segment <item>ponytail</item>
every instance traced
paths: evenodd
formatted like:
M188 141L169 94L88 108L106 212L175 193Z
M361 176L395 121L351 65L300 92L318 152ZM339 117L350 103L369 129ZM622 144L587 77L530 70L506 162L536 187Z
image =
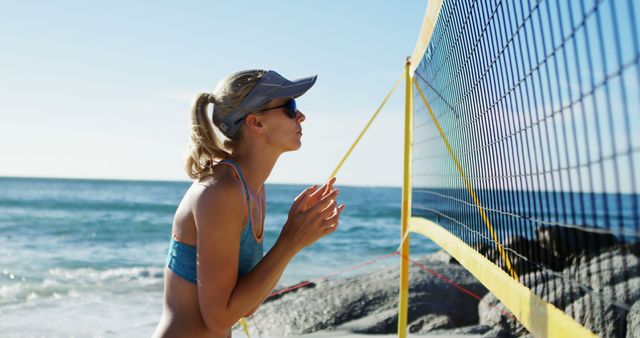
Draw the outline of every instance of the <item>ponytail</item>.
M185 168L188 175L191 179L198 180L213 174L213 166L223 159L228 158L233 150L238 148L242 138L242 129L229 138L225 138L223 143L213 127L219 125L221 121L240 106L242 102L255 86L260 78L268 72L261 70L248 70L235 73L225 78L219 82L213 94L201 93L196 96L192 104L190 113L191 117L191 140L187 155ZM210 103L214 104L214 112L210 121L207 112L207 108Z
M214 131L213 126L208 117L207 110L209 103L213 103L214 99L213 95L206 93L200 93L195 98L192 104L190 113L191 117L191 140L187 156L185 168L188 175L191 179L201 179L214 173L212 169L216 163L230 155L224 148L220 140Z

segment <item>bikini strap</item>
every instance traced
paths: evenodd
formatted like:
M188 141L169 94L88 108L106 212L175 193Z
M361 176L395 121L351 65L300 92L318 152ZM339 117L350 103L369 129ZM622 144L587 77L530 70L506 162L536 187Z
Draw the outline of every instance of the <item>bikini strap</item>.
M247 216L249 221L251 220L250 211L250 200L249 191L245 180L241 170L237 164L231 160L230 159L226 159L221 161L218 163L228 165L233 169L236 175L240 180L242 182L246 199L246 203L245 205L247 212Z

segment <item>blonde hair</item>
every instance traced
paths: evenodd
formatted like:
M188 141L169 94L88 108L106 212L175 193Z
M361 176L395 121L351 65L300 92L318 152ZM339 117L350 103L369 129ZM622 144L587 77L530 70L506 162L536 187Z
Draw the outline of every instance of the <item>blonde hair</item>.
M193 100L190 111L191 119L191 140L187 155L185 168L188 175L191 179L201 179L213 173L213 166L223 159L230 156L234 148L238 145L242 135L241 130L230 138L226 138L223 142L216 133L214 126L220 131L219 125L228 115L239 107L243 100L251 91L266 71L262 70L247 70L230 75L219 82L213 93L199 93ZM214 106L211 120L207 114L207 108L211 102Z

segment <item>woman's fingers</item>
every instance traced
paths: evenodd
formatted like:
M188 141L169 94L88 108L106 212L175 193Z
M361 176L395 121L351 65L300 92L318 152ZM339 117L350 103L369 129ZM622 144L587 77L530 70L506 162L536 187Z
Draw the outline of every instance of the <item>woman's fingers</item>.
M317 184L306 189L302 192L295 198L293 203L291 207L290 206L289 216L297 212L300 207L301 206L305 204L308 199L310 195L317 188Z
M309 187L301 192L294 200L295 201L296 201L302 197L303 195L307 195L313 192L314 192L317 187L317 185L312 185L314 186Z
M314 205L309 209L309 213L313 213L317 214L321 212L326 208L332 203L334 203L334 200L340 192L339 190L334 190L333 192L326 196Z
M296 197L296 201L293 203L297 202L299 204L298 205L303 203L311 196L318 186L316 185L315 185L306 189Z
M316 197L322 198L324 197L333 190L333 185L335 182L335 177L332 177L331 179L324 184L317 190L311 195L314 197L318 196Z
M325 198L330 193L334 190L333 186L336 180L335 177L333 177L324 184L318 188L311 191L309 197L305 203L301 204L301 211L305 211L309 209L321 200Z
M324 220L326 220L330 222L334 221L338 219L339 219L340 215L344 209L345 205L343 204L340 205L335 207L329 217Z
M326 233L327 232L331 232L336 230L341 214L345 207L344 203L336 208L336 212L330 217L324 220L322 225Z
M322 193L322 197L326 196L327 195L331 192L333 191L333 186L337 178L333 177L325 184L325 188L323 192Z
M300 204L300 200L304 197L308 196L312 193L314 192L317 187L317 185L314 185L310 187L301 192L294 200L294 204Z
M325 219L330 217L335 213L337 208L337 204L335 200L331 200L333 201L324 209L319 213L320 218Z
M328 194L334 190L334 186L336 179L334 176L331 180L330 178L329 184L324 194L322 195L324 196Z
M321 195L324 194L333 179L331 179L321 186L316 193Z

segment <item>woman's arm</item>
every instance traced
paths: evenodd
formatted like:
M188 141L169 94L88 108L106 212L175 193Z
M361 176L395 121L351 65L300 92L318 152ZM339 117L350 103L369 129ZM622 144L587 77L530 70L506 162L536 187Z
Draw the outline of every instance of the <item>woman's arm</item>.
M241 231L243 218L242 200L237 188L219 182L215 185L206 187L201 193L194 205L193 213L196 225L197 235L197 251L198 299L201 313L206 326L213 332L224 332L229 328L226 324L228 315L227 307L229 296L236 284Z
M274 283L268 288L269 290L261 299L257 305L247 313L242 317L248 317L254 314L256 311L273 292L274 289L277 283L280 279L283 272L282 271Z
M290 251L274 247L253 270L259 269L258 273L248 273L242 280L249 278L247 282L241 283L237 276L241 233L245 216L244 197L236 184L221 182L204 189L194 205L194 214L197 231L197 254L198 296L201 312L205 323L210 330L217 332L223 332L232 326L240 317L258 304L271 286L271 281L278 278L295 253ZM239 284L249 284L249 286L238 292Z
M317 203L320 199L333 191L333 185L336 179L333 177L324 185L318 190L316 185L315 185L308 188L296 197L292 206L289 212L289 217L292 217L299 210L303 211L309 208L309 205L313 205L313 203ZM278 281L271 285L269 292L263 296L261 301L248 313L243 316L247 317L253 315L259 307L268 297L273 291ZM263 190L262 198L263 211L264 213L265 201L265 194ZM308 194L308 196L304 204L301 205L302 197ZM279 280L282 274L281 273L277 280Z
M244 219L243 196L235 185L219 183L206 188L195 203L194 213L198 235L197 249L198 253L197 265L198 273L198 295L201 313L208 328L216 332L225 332L240 318L259 305L265 296L271 291L292 258L303 248L311 244L321 237L335 230L339 216L335 202L336 192L328 195L306 211L302 212L297 211L298 205L304 202L308 194L303 194L291 207L296 211L288 220L274 246L255 267L241 278L237 278L240 239Z

